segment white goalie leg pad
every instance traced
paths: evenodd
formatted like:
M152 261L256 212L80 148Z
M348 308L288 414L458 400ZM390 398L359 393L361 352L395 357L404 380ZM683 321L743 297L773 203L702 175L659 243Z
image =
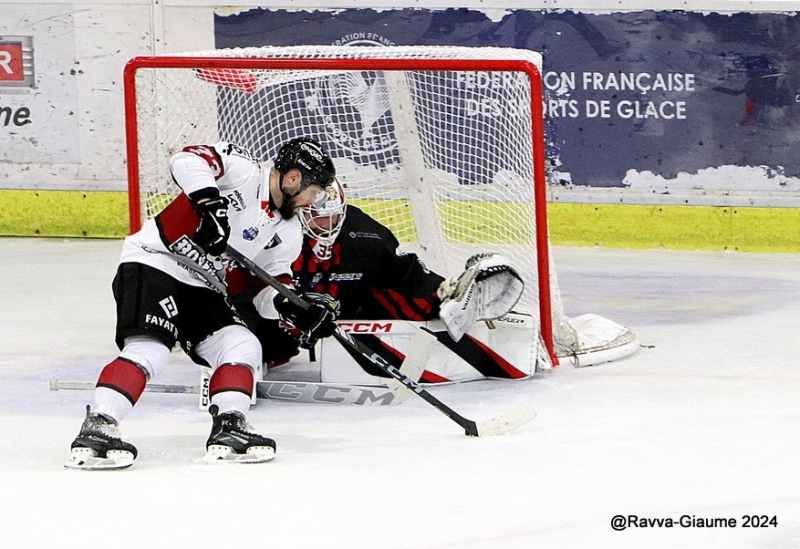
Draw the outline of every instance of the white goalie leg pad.
M510 312L523 293L524 282L505 256L489 253L472 256L466 261L466 270L458 277L444 281L438 291L442 302L440 309L440 317L451 337L457 342L475 322L483 320L494 320Z

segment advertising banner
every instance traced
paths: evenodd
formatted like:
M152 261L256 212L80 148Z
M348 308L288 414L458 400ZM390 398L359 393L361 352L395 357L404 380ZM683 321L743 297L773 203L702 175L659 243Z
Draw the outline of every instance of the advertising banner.
M20 4L15 6L5 4L0 22L0 161L17 163L63 164L80 162L77 87L76 80L82 73L76 62L73 16L69 7L51 8L41 5L34 8Z
M800 44L800 20L796 14L766 13L709 13L649 11L595 14L566 11L423 9L310 11L253 9L236 15L215 15L215 47L318 44L365 46L420 45L499 46L531 49L544 55L545 111L550 183L567 187L652 189L665 195L677 187L723 193L733 190L754 192L800 190Z

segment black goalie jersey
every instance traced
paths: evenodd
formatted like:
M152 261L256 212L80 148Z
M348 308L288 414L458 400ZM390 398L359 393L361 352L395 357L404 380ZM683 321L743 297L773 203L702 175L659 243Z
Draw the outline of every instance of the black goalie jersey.
M417 321L438 318L439 302L436 291L443 278L427 269L415 254L398 253L398 241L391 231L352 205L348 205L343 226L334 245L331 258L323 261L314 255L307 240L303 243L303 251L292 267L295 288L301 292L327 293L341 302L341 319L384 319L391 318Z

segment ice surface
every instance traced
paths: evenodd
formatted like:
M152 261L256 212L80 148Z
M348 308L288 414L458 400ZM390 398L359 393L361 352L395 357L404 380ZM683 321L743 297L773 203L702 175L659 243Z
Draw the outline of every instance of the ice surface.
M102 366L114 356L114 304L110 289L121 242L0 238L0 434L0 520L4 548L152 547L409 548L678 548L800 548L800 256L563 248L554 249L567 315L595 312L635 329L644 348L620 362L582 369L563 368L529 380L510 382L483 381L432 389L435 395L467 417L484 420L530 398L539 417L514 434L477 439L464 436L457 425L416 397L397 407L320 405L260 401L248 418L259 430L279 442L276 461L259 465L207 465L201 459L211 417L198 411L196 396L146 393L122 427L126 439L137 445L141 454L132 469L115 472L76 472L62 467L92 394L86 391L49 391L50 378L93 381ZM736 518L736 528L633 528L617 533L609 523L618 514L652 518ZM175 353L173 365L158 382L197 383L196 371L184 357ZM742 528L742 515L777 515L778 527Z

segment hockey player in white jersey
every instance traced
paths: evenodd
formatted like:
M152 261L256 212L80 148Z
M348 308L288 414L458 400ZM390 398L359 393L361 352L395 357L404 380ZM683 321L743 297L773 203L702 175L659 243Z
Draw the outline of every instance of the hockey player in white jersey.
M207 445L207 460L266 461L274 457L276 445L272 439L254 433L244 418L251 403L255 369L261 360L261 345L226 299L226 246L230 244L287 285L291 283L291 264L300 252L303 234L295 212L302 207L320 207L329 194L323 191L335 178L333 163L320 144L309 138L297 138L281 146L271 168L263 168L248 151L228 142L189 146L169 159L171 175L183 192L138 232L126 238L112 288L117 306L116 343L122 352L99 372L93 407L87 406L86 417L72 446L68 467L90 469L127 467L137 456L137 448L120 438L118 427L139 399L148 381L156 377L166 364L176 342L196 363L212 368L209 409L214 419ZM327 337L333 333L335 314L327 305L315 304L308 310L299 309L267 286L253 300L262 316L286 319L313 338Z

